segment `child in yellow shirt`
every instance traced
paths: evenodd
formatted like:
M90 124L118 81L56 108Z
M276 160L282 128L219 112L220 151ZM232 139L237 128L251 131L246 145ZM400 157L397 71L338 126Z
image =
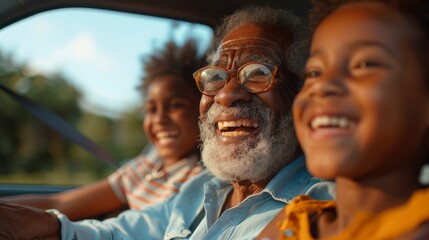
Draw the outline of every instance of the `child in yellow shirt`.
M286 207L267 227L260 235L259 239L403 239L429 239L429 190L419 183L419 173L423 165L429 161L429 1L419 0L328 1L324 0L315 3L315 7L312 11L315 29L309 58L306 67L306 77L304 85L294 102L294 121L298 137L306 156L306 163L311 173L318 177L337 180L337 196L335 201L317 201L305 196L299 196Z

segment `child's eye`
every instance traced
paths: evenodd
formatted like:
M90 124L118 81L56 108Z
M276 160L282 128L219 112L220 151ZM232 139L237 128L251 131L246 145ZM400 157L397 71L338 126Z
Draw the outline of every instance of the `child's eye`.
M350 62L350 70L352 75L358 77L362 77L370 75L379 73L389 68L389 65L385 62L387 61L380 59L382 60L371 58L373 59L368 59L366 58L365 60L361 60L355 61Z
M183 106L183 104L177 103L173 103L169 105L171 109L176 109L184 107Z
M173 101L169 103L169 108L174 109L186 108L187 106L186 102L180 101Z
M305 75L305 79L311 79L316 78L320 76L321 72L317 70L309 70L311 71L307 71Z
M156 108L153 106L144 106L143 110L143 114L152 114L156 112Z
M366 69L368 68L380 66L380 63L379 63L375 61L367 60L361 60L363 61L359 61L357 65L356 64L355 68L360 69Z

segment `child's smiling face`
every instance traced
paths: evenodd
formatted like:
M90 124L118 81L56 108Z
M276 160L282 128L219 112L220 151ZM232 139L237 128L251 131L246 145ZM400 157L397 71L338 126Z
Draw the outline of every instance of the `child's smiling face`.
M355 3L342 6L321 22L314 33L310 56L306 69L307 75L305 83L294 104L294 119L298 137L306 155L309 170L318 177L331 178L341 176L358 178L396 169L411 167L417 168L415 161L415 154L421 144L423 136L429 125L429 89L424 80L424 70L413 47L413 41L418 35L416 28L397 12L379 3Z
M179 160L194 152L197 152L197 148L199 132L198 125L198 105L200 98L199 92L192 88L193 86L179 77L171 75L162 75L153 80L148 88L144 107L145 113L143 126L145 131L151 142L157 148L159 155L165 159Z

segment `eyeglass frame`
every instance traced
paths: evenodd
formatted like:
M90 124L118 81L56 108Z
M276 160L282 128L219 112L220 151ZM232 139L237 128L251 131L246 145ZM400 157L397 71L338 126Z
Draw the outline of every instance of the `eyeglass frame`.
M263 63L252 61L254 62L249 62L244 64L237 69L234 69L228 70L222 67L214 65L204 66L206 67L201 68L193 73L193 77L196 82L197 87L202 94L206 96L212 97L216 95L219 91L225 87L232 78L230 76L235 70L236 74L236 79L239 85L246 91L250 93L262 93L266 92L270 90L273 84L276 75L278 75L282 73L278 72L279 68L278 66L271 64L267 63ZM239 74L242 69L247 66L252 64L256 64L263 65L268 68L271 72L271 77L268 84L263 90L254 92L249 91L243 84L239 79ZM199 81L199 77L204 70L209 69L219 69L225 72L227 76L227 78L224 85L216 91L213 95L205 93L201 88L200 85Z

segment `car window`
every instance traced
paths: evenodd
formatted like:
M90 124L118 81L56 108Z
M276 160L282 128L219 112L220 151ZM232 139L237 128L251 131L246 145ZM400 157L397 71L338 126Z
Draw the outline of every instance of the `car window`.
M0 83L33 100L64 118L88 137L100 145L116 159L122 163L138 155L146 146L147 140L142 129L141 108L141 96L138 88L142 74L142 57L160 47L169 39L174 39L181 44L190 36L199 39L201 54L209 47L212 36L212 29L204 25L143 15L95 9L79 8L69 8L48 11L27 18L0 30ZM0 92L0 183L22 183L64 185L81 185L103 178L115 170L96 159L81 148L67 140L38 120L21 106L13 101L4 93Z

